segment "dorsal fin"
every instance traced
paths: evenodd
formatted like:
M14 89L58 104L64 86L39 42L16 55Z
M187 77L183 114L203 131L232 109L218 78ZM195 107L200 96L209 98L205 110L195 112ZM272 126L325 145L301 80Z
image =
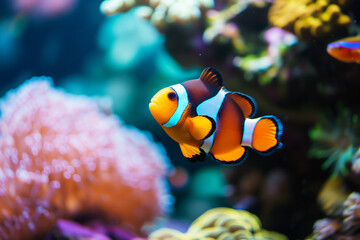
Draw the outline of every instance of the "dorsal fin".
M232 93L228 93L228 95L240 108L243 112L245 118L252 117L255 115L257 109L256 108L256 104L254 100L249 96L248 95L236 92L230 92Z
M209 67L204 69L200 77L200 81L201 79L202 81L210 84L219 88L221 88L223 85L222 81L222 77L220 73L214 68L213 67Z

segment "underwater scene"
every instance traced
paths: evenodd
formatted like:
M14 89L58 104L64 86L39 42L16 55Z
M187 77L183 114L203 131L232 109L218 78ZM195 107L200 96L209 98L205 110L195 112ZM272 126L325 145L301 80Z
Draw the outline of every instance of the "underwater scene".
M347 240L360 239L360 2L355 0L26 0L1 0L0 5L0 240L219 240Z

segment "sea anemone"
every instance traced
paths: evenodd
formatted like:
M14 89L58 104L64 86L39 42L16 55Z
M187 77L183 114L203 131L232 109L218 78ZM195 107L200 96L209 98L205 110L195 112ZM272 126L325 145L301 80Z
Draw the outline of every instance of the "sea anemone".
M356 114L352 114L349 109L344 108L340 113L338 117L330 116L323 116L322 120L310 131L310 137L313 142L312 146L309 152L310 156L318 158L327 158L323 165L324 170L334 165L333 173L336 175L340 174L345 175L347 174L347 163L350 163L354 155L355 151L359 145L359 141L358 137L359 129L358 117Z
M72 218L81 215L97 216L106 221L127 227L139 233L145 223L150 222L167 211L170 199L164 179L168 165L166 156L162 148L153 142L149 134L145 134L134 128L125 126L116 116L102 113L95 101L87 97L71 95L51 87L51 78L39 77L26 82L17 91L12 91L1 101L0 136L0 239L29 239L43 236L59 218Z

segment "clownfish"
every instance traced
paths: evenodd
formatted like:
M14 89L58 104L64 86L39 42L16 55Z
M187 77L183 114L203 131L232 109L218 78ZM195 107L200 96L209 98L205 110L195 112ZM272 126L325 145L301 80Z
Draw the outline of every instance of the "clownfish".
M198 160L203 162L207 153L220 163L231 164L238 164L247 157L248 147L264 154L269 153L283 145L279 139L282 133L282 123L274 116L264 116L256 119L252 119L256 111L256 104L252 98L244 94L236 92L231 92L223 88L222 77L218 71L214 68L210 67L205 69L202 73L199 79L191 80L165 88L156 93L149 104L150 111L154 118L161 126L168 135L179 144L182 154L189 160L193 162Z
M360 63L360 36L355 36L357 37L351 37L347 38L328 44L327 48L327 52L333 57L341 61L349 63L351 62Z

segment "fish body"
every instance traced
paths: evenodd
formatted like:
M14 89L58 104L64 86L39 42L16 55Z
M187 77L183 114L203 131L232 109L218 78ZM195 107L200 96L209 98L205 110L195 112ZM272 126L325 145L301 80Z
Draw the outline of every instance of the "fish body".
M223 87L221 74L214 68L206 68L202 73L199 79L191 80L165 88L156 93L149 104L150 111L155 119L172 139L179 143L182 152L185 157L191 161L204 160L207 153L211 155L214 159L222 163L231 164L236 164L247 157L247 148L252 148L261 153L269 153L273 150L281 147L281 143L279 139L282 133L282 124L275 116L264 116L256 119L252 119L256 111L256 105L253 99L245 94L228 91Z
M332 43L328 44L327 50L330 55L335 58L341 61L349 63L353 62L358 63L360 63L360 36L355 36L357 37L352 37L343 39Z

